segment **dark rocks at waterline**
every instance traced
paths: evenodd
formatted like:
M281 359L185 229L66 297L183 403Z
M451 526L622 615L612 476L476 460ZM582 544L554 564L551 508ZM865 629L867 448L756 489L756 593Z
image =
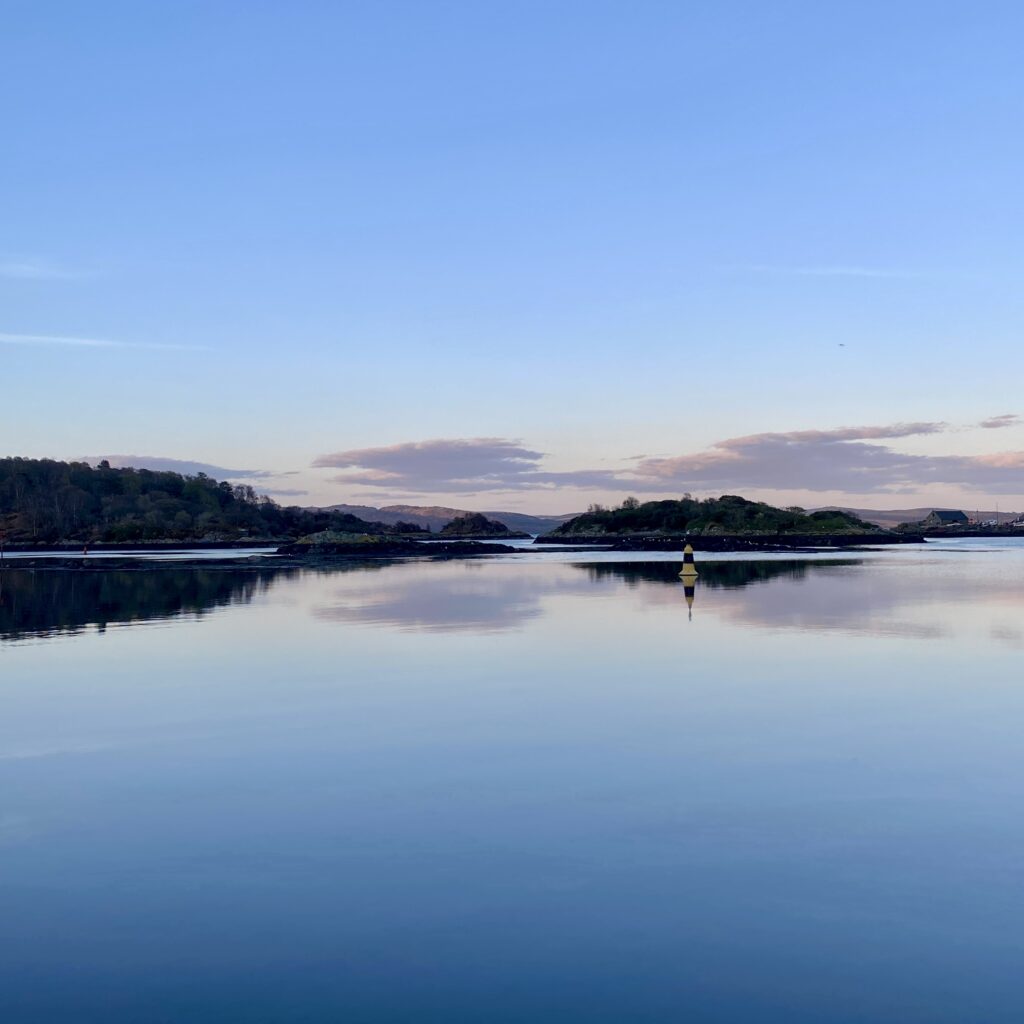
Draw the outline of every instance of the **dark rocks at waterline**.
M0 571L7 573L47 573L52 572L90 574L164 571L169 570L207 570L211 571L280 569L289 565L298 566L298 562L291 563L269 555L240 557L226 553L223 558L206 558L112 557L66 557L48 556L11 558L0 561Z
M279 556L299 557L314 560L330 558L395 558L415 556L420 557L462 557L480 555L515 553L517 549L505 544L460 540L422 542L410 540L381 540L372 542L335 542L316 544L293 543L282 546L275 552Z
M258 537L225 541L203 541L172 539L168 538L130 542L102 542L64 541L31 543L23 542L5 544L3 548L7 553L65 552L69 554L111 552L158 552L171 550L178 551L203 551L272 548L288 541L288 537Z
M458 534L459 540L470 541L492 542L496 540L532 540L532 535L523 532L510 532L498 534ZM437 541L426 541L435 547ZM434 536L440 537L440 534Z
M616 551L653 551L676 550L688 543L697 551L725 552L746 551L771 551L816 548L841 548L914 543L924 543L924 538L919 534L894 534L890 533L864 534L753 535L644 536L588 535L540 537L534 542L540 544L565 544L597 546Z
M240 557L225 549L224 557L183 558L137 557L75 557L49 556L12 558L0 561L0 569L20 572L33 571L53 571L82 573L144 571L173 569L236 570L276 570L335 562L365 562L409 557L454 558L517 553L518 549L502 544L465 541L439 542L422 542L396 539L370 542L340 542L319 544L291 543L281 546L273 553Z
M1024 528L1008 526L995 527L928 529L921 531L924 537L931 539L972 538L1005 538L1024 539Z

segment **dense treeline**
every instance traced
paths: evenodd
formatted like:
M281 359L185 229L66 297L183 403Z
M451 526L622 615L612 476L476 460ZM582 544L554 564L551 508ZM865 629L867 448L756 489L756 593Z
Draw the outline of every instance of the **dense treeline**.
M552 535L634 534L654 532L676 534L830 534L878 532L880 528L841 511L821 511L810 513L798 508L781 509L761 502L753 502L735 495L725 495L719 498L667 500L640 503L636 498L627 498L617 510L593 506L587 512L568 521L554 531Z
M104 461L96 467L80 462L7 458L0 460L0 528L9 543L179 541L221 541L251 538L292 538L322 530L373 533L393 532L394 527L364 521L348 513L304 510L297 507L282 507L266 496L259 496L251 486L217 481L202 474L187 477L174 472L112 468Z

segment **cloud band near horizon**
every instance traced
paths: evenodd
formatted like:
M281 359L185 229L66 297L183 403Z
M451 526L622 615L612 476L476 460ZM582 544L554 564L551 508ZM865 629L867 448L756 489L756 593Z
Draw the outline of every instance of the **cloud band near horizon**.
M943 433L957 429L942 421L928 422L762 433L721 440L702 452L664 457L638 457L622 470L586 469L554 472L543 468L544 453L525 447L519 440L500 438L437 439L328 453L316 459L313 467L340 469L333 482L411 494L472 494L491 491L548 490L563 487L630 493L663 494L713 490L754 490L904 494L937 484L1009 494L1024 494L1024 450L977 455L918 455L899 451L891 444L902 439ZM1016 425L1018 417L1007 413L976 424L989 430Z
M193 476L201 473L216 479L259 479L282 474L273 474L265 470L249 469L234 469L204 462L156 456L111 454L107 455L81 456L78 461L96 465L105 460L115 469L127 468L146 469L158 472L174 472L187 476Z

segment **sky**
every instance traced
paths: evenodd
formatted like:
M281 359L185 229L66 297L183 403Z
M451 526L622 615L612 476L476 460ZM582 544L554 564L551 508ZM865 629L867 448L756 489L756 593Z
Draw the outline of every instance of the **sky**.
M1024 66L1019 56L1024 7L1002 2L517 2L63 2L0 0L0 454L177 467L247 482L285 504L422 504L567 514L596 501L737 493L785 504L904 508L925 504L1024 510L1024 188Z

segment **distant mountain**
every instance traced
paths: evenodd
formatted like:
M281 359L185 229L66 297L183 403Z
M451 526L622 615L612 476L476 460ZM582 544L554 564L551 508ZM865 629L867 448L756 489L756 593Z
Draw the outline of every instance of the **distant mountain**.
M474 510L435 506L391 505L380 508L369 506L345 504L336 504L322 510L342 512L390 525L400 521L414 523L437 532L455 518L475 514ZM547 533L573 518L573 514L558 516L534 516L522 513L486 510L481 513L489 519L502 523L512 531L539 534Z
M894 528L902 523L917 523L923 520L934 511L945 511L954 510L947 506L930 506L906 509L884 510L857 508L842 506L827 506L812 511L841 511L886 528ZM1013 521L1020 513L1010 511L976 510L961 506L960 510L964 511L971 520L985 522L996 519L1000 524Z

